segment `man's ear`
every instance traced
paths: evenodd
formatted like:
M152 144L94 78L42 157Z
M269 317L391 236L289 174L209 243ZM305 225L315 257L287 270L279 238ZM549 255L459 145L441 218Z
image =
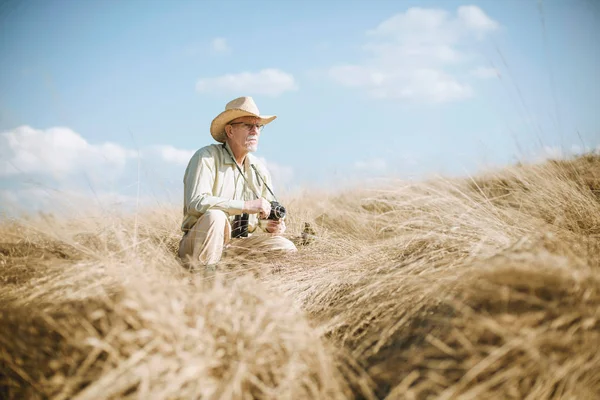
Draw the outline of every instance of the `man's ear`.
M230 136L232 128L230 125L226 125L225 128L225 130L226 136L230 138L232 136Z

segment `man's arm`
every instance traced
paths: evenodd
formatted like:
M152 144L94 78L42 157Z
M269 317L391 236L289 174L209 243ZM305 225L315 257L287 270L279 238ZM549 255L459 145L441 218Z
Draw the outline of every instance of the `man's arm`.
M231 215L242 214L244 207L244 200L235 200L212 195L217 173L215 166L214 157L205 153L198 151L192 158L189 163L184 176L184 193L185 207L187 214L197 216L198 217L209 209L216 209L221 210Z

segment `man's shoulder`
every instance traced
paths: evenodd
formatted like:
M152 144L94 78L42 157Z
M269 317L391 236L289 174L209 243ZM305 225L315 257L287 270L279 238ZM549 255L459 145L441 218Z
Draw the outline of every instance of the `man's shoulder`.
M218 144L210 144L199 149L194 153L194 157L198 158L209 157L213 157L216 155L221 153L222 149L222 145Z

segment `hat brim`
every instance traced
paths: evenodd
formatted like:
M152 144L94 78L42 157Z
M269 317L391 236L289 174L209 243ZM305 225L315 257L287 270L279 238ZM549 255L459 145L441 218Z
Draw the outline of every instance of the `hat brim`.
M266 116L257 115L253 113L240 109L230 109L222 112L216 117L213 120L211 124L210 131L213 138L220 143L224 143L226 138L225 131L225 126L231 121L237 118L248 116L260 118L260 123L265 125L273 121L277 116Z

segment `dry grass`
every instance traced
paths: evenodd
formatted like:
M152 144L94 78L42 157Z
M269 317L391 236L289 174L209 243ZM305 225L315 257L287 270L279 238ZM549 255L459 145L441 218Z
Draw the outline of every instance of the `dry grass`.
M42 215L4 221L0 233L0 396L7 398L101 399L105 398L302 399L324 398L449 399L513 398L518 399L600 399L600 156L590 154L574 160L515 167L469 179L453 180L440 179L414 184L392 181L376 190L351 190L344 193L287 198L290 236L298 237L306 220L317 229L317 239L294 255L258 261L231 259L212 283L184 272L174 257L179 238L180 208L150 211L138 217L115 215L72 217L68 221Z

